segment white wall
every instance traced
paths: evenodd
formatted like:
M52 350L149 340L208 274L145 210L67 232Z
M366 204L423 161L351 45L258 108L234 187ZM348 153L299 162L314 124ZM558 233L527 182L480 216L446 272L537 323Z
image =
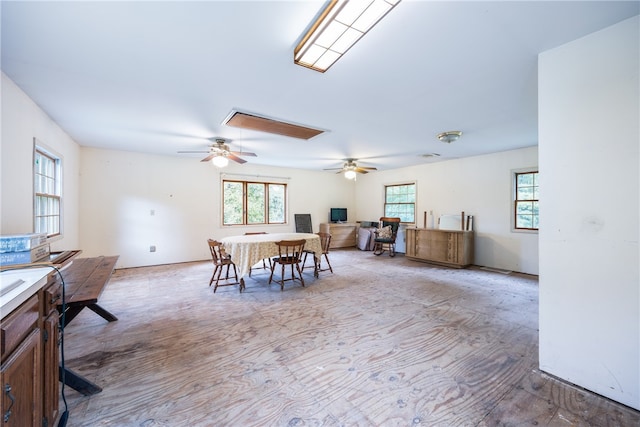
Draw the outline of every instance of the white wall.
M474 216L475 244L475 257L474 264L538 275L538 235L534 233L511 232L512 198L511 170L538 167L537 146L523 149L461 159L451 160L394 170L377 172L358 177L356 199L358 220L375 220L383 215L384 185L408 182L417 182L417 227L424 227L424 211L428 212L427 227L437 226L437 218L444 214L458 214L462 211ZM404 251L404 242L398 245L398 251ZM456 143L465 143L463 139Z
M54 122L12 81L2 72L0 84L2 105L0 151L1 163L0 206L0 234L12 234L29 233L34 231L33 216L33 142L34 136L42 144L61 157L63 164L62 191L64 219L62 226L62 236L51 242L51 250L79 249L78 211L79 193L78 173L79 167L79 146Z
M85 256L119 255L118 268L201 260L210 258L205 239L222 237L256 230L272 232L295 231L294 213L311 214L314 232L319 231L319 223L328 221L329 207L348 207L350 214L355 211L354 198L355 184L335 174L284 168L264 167L247 163L243 165L230 164L227 168L220 170L208 163L201 163L199 158L185 158L86 148L81 149L81 196L80 213L81 245ZM228 179L256 179L287 183L289 192L289 219L286 225L234 227L223 227L221 223L221 172L246 175L229 175ZM156 245L156 252L150 252L150 245Z
M539 149L541 170L540 295L540 369L640 410L640 292L638 239L639 235L639 128L640 124L639 59L640 18L636 17L544 53L539 56Z

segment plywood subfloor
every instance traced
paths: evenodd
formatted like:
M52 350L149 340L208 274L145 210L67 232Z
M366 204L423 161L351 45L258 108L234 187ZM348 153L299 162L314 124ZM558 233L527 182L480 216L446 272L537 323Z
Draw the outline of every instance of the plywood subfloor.
M87 309L67 327L65 338L67 366L103 387L102 393L86 397L67 387L65 391L70 411L69 426L525 426L640 426L640 413L545 375L538 370L538 283L535 277L474 269L456 270L406 260L401 254L394 258L353 250L334 250L329 254L335 273L323 272L318 280L305 272L306 289L288 282L283 293L277 284L267 285L268 273L256 269L241 295L236 286L219 288L215 295L208 286L211 270L209 262L116 270L99 303L120 320L108 323Z

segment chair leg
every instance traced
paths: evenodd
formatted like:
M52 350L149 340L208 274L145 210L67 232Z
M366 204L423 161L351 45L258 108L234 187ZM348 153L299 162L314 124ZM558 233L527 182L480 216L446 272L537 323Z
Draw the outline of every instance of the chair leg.
M215 293L218 287L222 271L223 267L222 266L218 266L220 267L216 269L218 274L217 273L216 282L213 291L213 293Z
M269 279L268 284L271 284L273 277L274 272L276 264L277 263L272 263L271 267L271 271Z
M284 280L285 270L285 266L283 263L281 266L281 282L280 280L281 291L283 291L284 287Z
M380 254L381 256L384 251L384 247L382 243L376 242L374 246L374 255L379 256Z
M304 280L302 276L302 271L299 263L296 263L295 266L298 271L299 277L303 288L305 286ZM292 265L292 278L295 279L295 275L293 273L293 263Z
M328 258L328 256L325 252L324 256L329 268L330 272L333 273L332 267ZM321 257L320 258L321 260Z
M211 286L215 278L215 276L218 270L219 266L216 265L214 269L213 273L210 280L209 286Z

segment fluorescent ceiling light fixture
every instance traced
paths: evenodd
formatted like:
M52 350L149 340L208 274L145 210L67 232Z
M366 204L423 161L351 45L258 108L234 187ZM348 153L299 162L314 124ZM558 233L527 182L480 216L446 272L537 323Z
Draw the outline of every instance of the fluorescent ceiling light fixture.
M221 155L216 155L218 156L213 157L211 161L215 167L221 168L225 167L228 165L229 161L225 156Z
M294 63L323 73L332 65L393 8L401 1L399 0L331 0L304 36L294 51Z

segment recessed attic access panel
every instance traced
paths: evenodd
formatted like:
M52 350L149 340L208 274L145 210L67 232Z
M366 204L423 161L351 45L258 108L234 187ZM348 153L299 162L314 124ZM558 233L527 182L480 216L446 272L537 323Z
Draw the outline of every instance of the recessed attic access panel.
M316 129L309 127L285 122L278 120L244 112L233 110L222 123L224 124L235 127L282 135L300 139L310 139L325 132L324 130Z

